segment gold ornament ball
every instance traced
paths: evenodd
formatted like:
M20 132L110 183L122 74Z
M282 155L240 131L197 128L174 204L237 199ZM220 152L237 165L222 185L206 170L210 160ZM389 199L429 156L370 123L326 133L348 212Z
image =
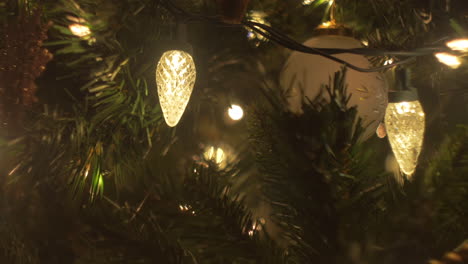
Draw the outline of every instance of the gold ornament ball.
M313 100L320 93L322 84L328 84L330 76L341 69L342 65L338 63L317 55L303 53L294 51L289 57L283 69L280 80L284 95L287 99L288 105L290 111L298 114L302 114L302 103L307 98ZM357 106L358 116L362 118L364 126L368 125L361 140L365 140L374 134L380 122L383 120L388 100L387 90L388 91L387 83L383 75L379 73L363 73L348 69L346 77L346 82L348 86L347 92L351 97L347 107ZM312 38L303 43L306 46L318 48L336 48L349 49L362 47L362 42L349 36L337 35L321 35ZM346 53L334 55L338 58L362 68L369 68L373 66L365 56ZM327 100L329 100L329 96L325 95Z

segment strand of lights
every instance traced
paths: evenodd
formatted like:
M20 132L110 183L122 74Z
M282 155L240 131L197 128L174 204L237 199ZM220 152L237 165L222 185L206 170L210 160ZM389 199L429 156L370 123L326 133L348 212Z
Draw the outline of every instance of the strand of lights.
M444 52L451 52L450 46L426 47L408 51L395 51L379 50L367 48L342 49L313 48L305 46L290 38L283 33L267 25L253 21L246 21L239 25L227 24L216 18L209 17L190 13L185 11L168 0L163 0L163 4L167 7L167 9L177 15L186 17L189 20L196 20L208 22L223 26L235 26L244 27L248 30L289 49L305 53L320 55L357 71L364 72L377 72L381 71L412 62L416 57L434 54ZM374 68L364 69L337 58L333 54L348 53L372 56L399 56L404 58L395 61L394 63ZM458 40L455 42L446 44L459 49L465 50L466 42L463 40ZM333 5L335 1L330 1L329 4Z

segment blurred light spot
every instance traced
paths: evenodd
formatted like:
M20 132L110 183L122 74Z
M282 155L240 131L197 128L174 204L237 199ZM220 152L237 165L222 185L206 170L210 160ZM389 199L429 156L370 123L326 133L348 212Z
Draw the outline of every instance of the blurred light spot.
M236 121L242 119L244 115L243 109L238 105L233 104L228 110L228 114L231 119Z
M438 53L434 55L436 56L436 57L439 61L440 62L454 69L458 68L461 64L461 62L457 56L447 53Z
M69 25L69 28L72 33L73 34L79 37L83 37L82 38L90 35L91 33L91 31L89 27L85 25L77 23L76 23Z
M394 60L391 58L389 59L387 59L384 63L384 65L389 65L393 64Z
M204 156L206 160L210 160L214 162L220 166L221 167L225 162L225 154L222 148L216 148L213 146L211 146L205 151Z
M446 43L446 44L449 48L453 50L464 51L468 51L468 39L456 39L451 41Z

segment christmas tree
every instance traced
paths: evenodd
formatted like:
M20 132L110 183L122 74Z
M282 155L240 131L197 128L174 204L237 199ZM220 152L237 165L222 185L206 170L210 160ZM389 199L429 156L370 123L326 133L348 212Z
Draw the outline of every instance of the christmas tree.
M252 0L7 0L0 3L1 34L0 47L0 263L363 263L468 263L468 163L468 68L463 60L468 53L468 4L463 0Z

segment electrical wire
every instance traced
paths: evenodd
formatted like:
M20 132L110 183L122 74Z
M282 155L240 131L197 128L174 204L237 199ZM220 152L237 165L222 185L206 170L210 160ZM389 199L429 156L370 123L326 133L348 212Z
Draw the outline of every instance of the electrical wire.
M334 61L354 70L361 72L379 72L399 65L406 64L414 60L416 57L429 55L438 52L450 52L451 50L444 46L425 47L416 49L409 51L391 51L366 48L341 49L335 48L315 48L303 45L273 27L252 21L245 21L241 24L230 24L222 22L219 18L213 17L209 17L188 12L177 6L170 0L160 0L165 7L178 18L185 21L202 21L222 26L238 27L247 28L280 45L289 49L304 53L313 54L321 56ZM391 64L373 68L361 68L332 55L347 53L368 56L394 56L407 57Z
M414 60L415 58L414 56L395 62L391 64L379 67L373 68L362 68L345 61L327 53L315 48L308 47L300 44L296 46L288 46L283 43L274 36L270 35L263 31L255 27L251 27L252 30L273 41L279 43L279 44L288 48L294 50L305 53L319 55L334 61L343 65L351 69L361 72L368 72L366 73L375 72L379 72L400 65L408 63Z

